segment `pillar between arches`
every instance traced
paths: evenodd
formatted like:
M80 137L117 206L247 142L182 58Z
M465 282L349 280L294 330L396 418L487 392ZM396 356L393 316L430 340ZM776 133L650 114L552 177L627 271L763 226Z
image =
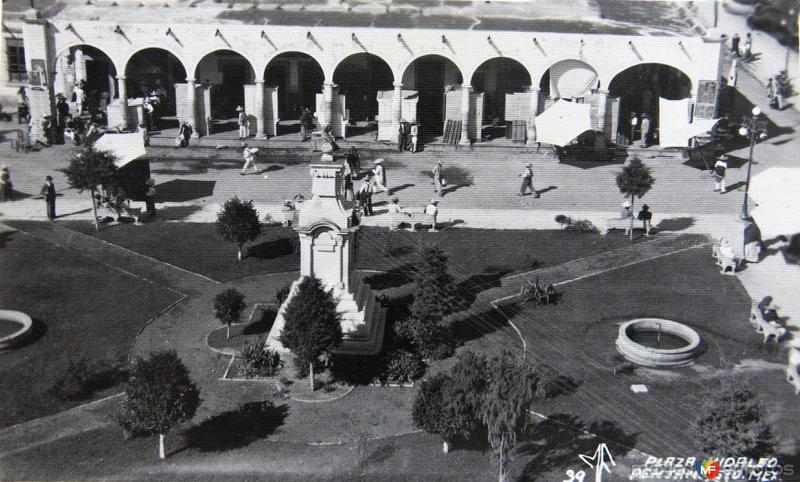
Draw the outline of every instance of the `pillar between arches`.
M472 86L464 84L462 88L461 111L462 115L462 125L460 145L470 145L471 143L469 136L469 127L471 115L471 101Z
M598 99L598 128L603 134L606 139L610 137L606 127L606 118L608 98L608 90L597 89Z
M264 80L256 80L255 83L256 87L255 96L255 111L254 115L256 119L257 129L256 138L263 139L267 138L265 131L265 118L264 114L265 110L264 101Z
M124 129L129 129L128 106L127 95L126 76L117 76L120 108L120 118L122 125ZM80 102L80 99L77 100Z
M333 114L334 90L336 85L329 82L323 83L323 112L319 116L320 127L323 129L332 123L333 119Z
M536 143L536 130L535 119L538 114L538 110L540 99L540 88L531 86L530 91L530 97L529 116L527 124L527 144L531 145Z
M402 120L402 93L403 83L393 83L394 88L391 108L392 132L396 134L399 133L400 124ZM399 136L395 136L398 140L399 143Z
M187 90L187 101L190 106L190 115L188 121L192 129L192 138L198 138L199 136L197 129L197 111L196 88L195 79L186 78Z

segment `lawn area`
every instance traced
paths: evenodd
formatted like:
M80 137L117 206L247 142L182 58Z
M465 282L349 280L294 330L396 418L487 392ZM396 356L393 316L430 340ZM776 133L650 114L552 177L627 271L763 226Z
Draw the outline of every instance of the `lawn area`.
M561 286L564 298L555 306L519 305L512 319L528 342L528 355L553 366L582 383L575 393L540 405L537 409L542 413L557 416L605 436L610 441L651 453L676 456L699 453L687 430L708 395L721 378L736 372L761 396L769 409L779 440L792 440L797 431L800 409L780 367L787 356L773 344L766 346L748 322L750 299L736 277L720 275L706 247L667 256ZM692 366L673 370L636 369L632 374L612 375L610 358L616 353L614 345L619 323L638 317L666 318L689 325L701 335L705 350ZM630 384L645 384L649 390L647 394L633 394ZM745 370L733 368L740 364L751 367Z
M627 237L618 233L607 235L574 233L558 230L509 230L449 229L437 233L396 231L391 232L384 228L362 227L356 234L355 266L359 269L386 271L388 275L371 280L376 289L404 284L408 281L410 267L420 247L426 244L438 244L450 257L448 266L458 282L487 272L505 274L560 264L566 261L629 245ZM236 260L236 247L220 238L212 223L171 223L159 222L136 226L124 224L107 227L97 232L89 222L63 222L64 226L222 282L268 273L299 271L299 255L295 251L298 241L297 233L292 229L279 226L264 226L260 237L248 246L248 257L240 262Z
M3 267L3 275L0 279L0 298L4 308L26 312L33 318L35 334L32 341L22 347L0 353L0 428L60 411L86 401L63 401L48 393L54 382L63 376L69 361L84 357L93 362L125 360L136 335L149 319L180 298L178 294L95 262L72 251L63 249L16 231L5 236L5 245L0 248L0 263ZM97 398L117 391L112 386L93 394Z

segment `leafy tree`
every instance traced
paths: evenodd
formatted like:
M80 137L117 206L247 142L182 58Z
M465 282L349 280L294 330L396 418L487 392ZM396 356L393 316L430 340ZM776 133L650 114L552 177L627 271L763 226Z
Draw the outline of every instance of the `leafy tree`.
M90 192L96 230L100 229L96 211L95 197L97 186L113 186L118 171L115 163L117 159L112 153L86 148L76 153L71 159L68 167L60 170L65 174L70 187L76 188L81 192L86 191Z
M637 158L633 158L616 177L616 183L621 193L630 198L631 204L631 210L635 212L634 205L635 201L635 197L642 198L652 187L655 181L651 174L650 169L646 166ZM633 240L633 223L634 221L633 216L630 220L630 239Z
M511 460L517 439L517 435L528 423L530 406L534 400L537 387L537 376L527 365L519 365L512 353L505 351L499 356L492 359L489 364L491 375L481 402L481 419L486 427L488 439L499 467L498 480L504 482L507 476L507 467Z
M229 288L218 294L214 300L214 312L216 317L219 321L227 326L227 332L226 339L230 339L230 324L239 322L242 313L247 305L244 302L244 295L234 288Z
M692 427L692 432L706 454L729 457L758 457L772 452L773 441L769 425L763 412L763 408L750 390L732 381L723 382L721 389L705 402L703 409Z
M447 267L448 256L445 252L436 246L426 246L421 249L413 274L415 285L413 293L414 298L410 308L411 315L408 322L407 332L411 339L421 350L429 355L437 353L439 345L447 344L450 339L449 331L440 325L443 318L453 312L458 302L454 281ZM452 349L441 352L446 355L452 352Z
M164 437L175 426L192 418L201 402L198 389L189 376L188 370L173 350L153 353L146 359L139 357L133 362L126 388L126 398L122 403L118 420L124 429L141 433L159 435L159 458L165 459Z
M305 374L305 367L309 367L309 379L312 392L314 388L314 365L323 354L330 353L342 341L341 316L337 309L337 304L330 292L325 290L319 279L312 277L306 277L300 283L296 294L289 303L285 312L285 325L279 338L280 342L295 354L298 368L301 374Z
M233 197L224 203L222 209L218 212L216 225L217 233L221 235L225 240L237 245L238 249L238 260L243 259L242 249L245 243L255 240L261 234L261 226L258 213L255 208L252 200L246 201L241 200L237 197Z

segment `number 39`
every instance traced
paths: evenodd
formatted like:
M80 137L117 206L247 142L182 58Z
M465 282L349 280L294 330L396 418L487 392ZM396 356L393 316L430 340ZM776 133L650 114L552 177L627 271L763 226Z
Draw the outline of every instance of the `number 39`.
M584 482L585 472L581 470L582 471L575 472L570 469L566 471L566 475L568 479L561 482Z

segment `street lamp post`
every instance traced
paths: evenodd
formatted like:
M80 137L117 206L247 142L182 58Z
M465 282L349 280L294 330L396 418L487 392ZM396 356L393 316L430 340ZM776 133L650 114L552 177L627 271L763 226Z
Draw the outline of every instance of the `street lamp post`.
M755 106L752 110L752 117L744 117L739 130L739 134L749 138L750 144L747 173L743 203L740 215L740 219L744 221L749 220L748 207L748 196L753 158L754 146L757 139L764 140L767 136L767 124L765 119L761 117L762 113L759 107Z

